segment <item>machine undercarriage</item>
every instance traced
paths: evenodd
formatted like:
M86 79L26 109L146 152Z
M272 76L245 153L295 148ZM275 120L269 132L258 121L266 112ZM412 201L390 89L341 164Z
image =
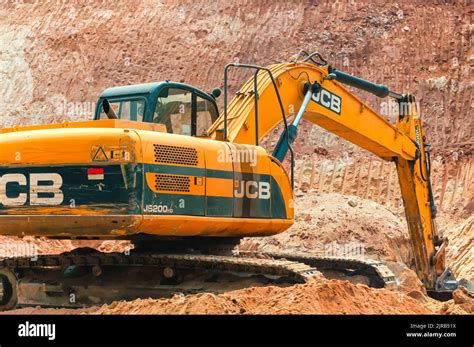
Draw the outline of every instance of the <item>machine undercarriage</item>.
M43 255L33 259L25 257L4 259L0 261L1 297L0 306L2 310L28 306L61 307L82 307L107 303L118 300L130 300L138 298L159 298L205 292L221 293L226 291L248 287L270 285L285 286L317 280L323 276L330 278L356 280L376 288L396 288L395 276L382 262L358 258L343 258L307 255L295 253L240 252L232 248L232 242L226 239L224 243L214 239L207 242L201 238L195 238L194 242L177 240L151 243L137 243L133 249L122 253L103 253L91 248L79 248L69 252L57 255Z

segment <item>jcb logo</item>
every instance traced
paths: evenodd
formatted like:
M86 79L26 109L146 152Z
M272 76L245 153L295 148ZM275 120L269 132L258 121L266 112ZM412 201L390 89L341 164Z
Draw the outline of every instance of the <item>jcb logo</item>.
M64 199L64 195L60 188L62 187L63 181L62 177L56 173L36 173L29 175L29 192L18 192L22 189L16 189L14 193L8 191L9 187L16 186L19 188L23 186L27 187L27 176L23 174L6 174L0 177L0 205L9 206L21 206L26 204L29 194L29 205L60 205Z
M312 95L312 100L319 104L320 105L340 115L342 101L340 97L323 88L319 91L319 92Z
M244 197L252 199L270 199L270 185L268 182L246 181L237 181L237 180L233 182L235 187L234 192L234 197L239 198L244 198Z

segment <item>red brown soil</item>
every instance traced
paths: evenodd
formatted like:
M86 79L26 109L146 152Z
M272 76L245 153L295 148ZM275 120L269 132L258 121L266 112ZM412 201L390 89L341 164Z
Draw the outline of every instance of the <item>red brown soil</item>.
M7 312L9 314L470 314L474 313L474 297L461 289L455 291L453 300L446 302L440 302L427 298L421 300L401 291L394 291L370 288L362 284L353 284L346 281L319 279L311 283L283 288L274 286L243 289L220 294L205 293L185 296L181 295L176 295L169 299L139 299L131 301L121 301L106 305L84 309L55 309L25 308Z
M314 282L285 288L273 287L248 288L218 295L207 293L185 296L176 295L169 299L139 299L129 302L123 301L84 310L46 309L34 309L28 308L17 310L11 313L23 314L46 313L58 314L67 313L120 314L422 314L433 313L418 301L404 294L390 291L373 289L361 284L354 285L346 281L332 280L319 280Z
M417 301L404 295L388 291L372 289L360 284L353 285L345 281L329 280L294 286L288 288L270 287L244 289L221 295L203 294L183 298L176 296L169 300L139 300L131 304L122 302L99 308L95 313L104 314L126 313L131 306L136 307L129 313L145 313L160 314L167 313L230 314L354 314L407 313L430 313L427 309Z
M448 220L441 224L441 230L449 240L449 246L447 250L447 256L448 262L455 273L461 278L465 278L474 282L474 215L472 215L466 220L456 221L456 218L445 216L444 218Z

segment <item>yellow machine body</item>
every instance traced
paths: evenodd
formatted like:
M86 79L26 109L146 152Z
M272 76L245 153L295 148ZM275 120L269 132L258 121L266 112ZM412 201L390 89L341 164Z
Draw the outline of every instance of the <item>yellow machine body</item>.
M102 120L67 124L61 127L57 125L4 129L0 139L2 170L0 183L4 188L0 193L1 208L0 213L0 235L29 235L59 237L89 237L112 238L141 233L165 236L216 236L235 237L276 234L288 228L293 221L292 194L288 177L280 163L259 146L232 144L211 139L169 134L159 124L143 123L118 120Z

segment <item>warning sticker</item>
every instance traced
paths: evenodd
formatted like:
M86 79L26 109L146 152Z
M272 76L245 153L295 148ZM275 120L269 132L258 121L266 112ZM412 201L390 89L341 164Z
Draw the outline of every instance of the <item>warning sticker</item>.
M126 146L93 146L91 151L91 155L92 161L100 162L107 161L130 161L130 152Z
M108 158L104 150L101 146L94 146L92 151L93 155L92 157L92 161L108 161Z

